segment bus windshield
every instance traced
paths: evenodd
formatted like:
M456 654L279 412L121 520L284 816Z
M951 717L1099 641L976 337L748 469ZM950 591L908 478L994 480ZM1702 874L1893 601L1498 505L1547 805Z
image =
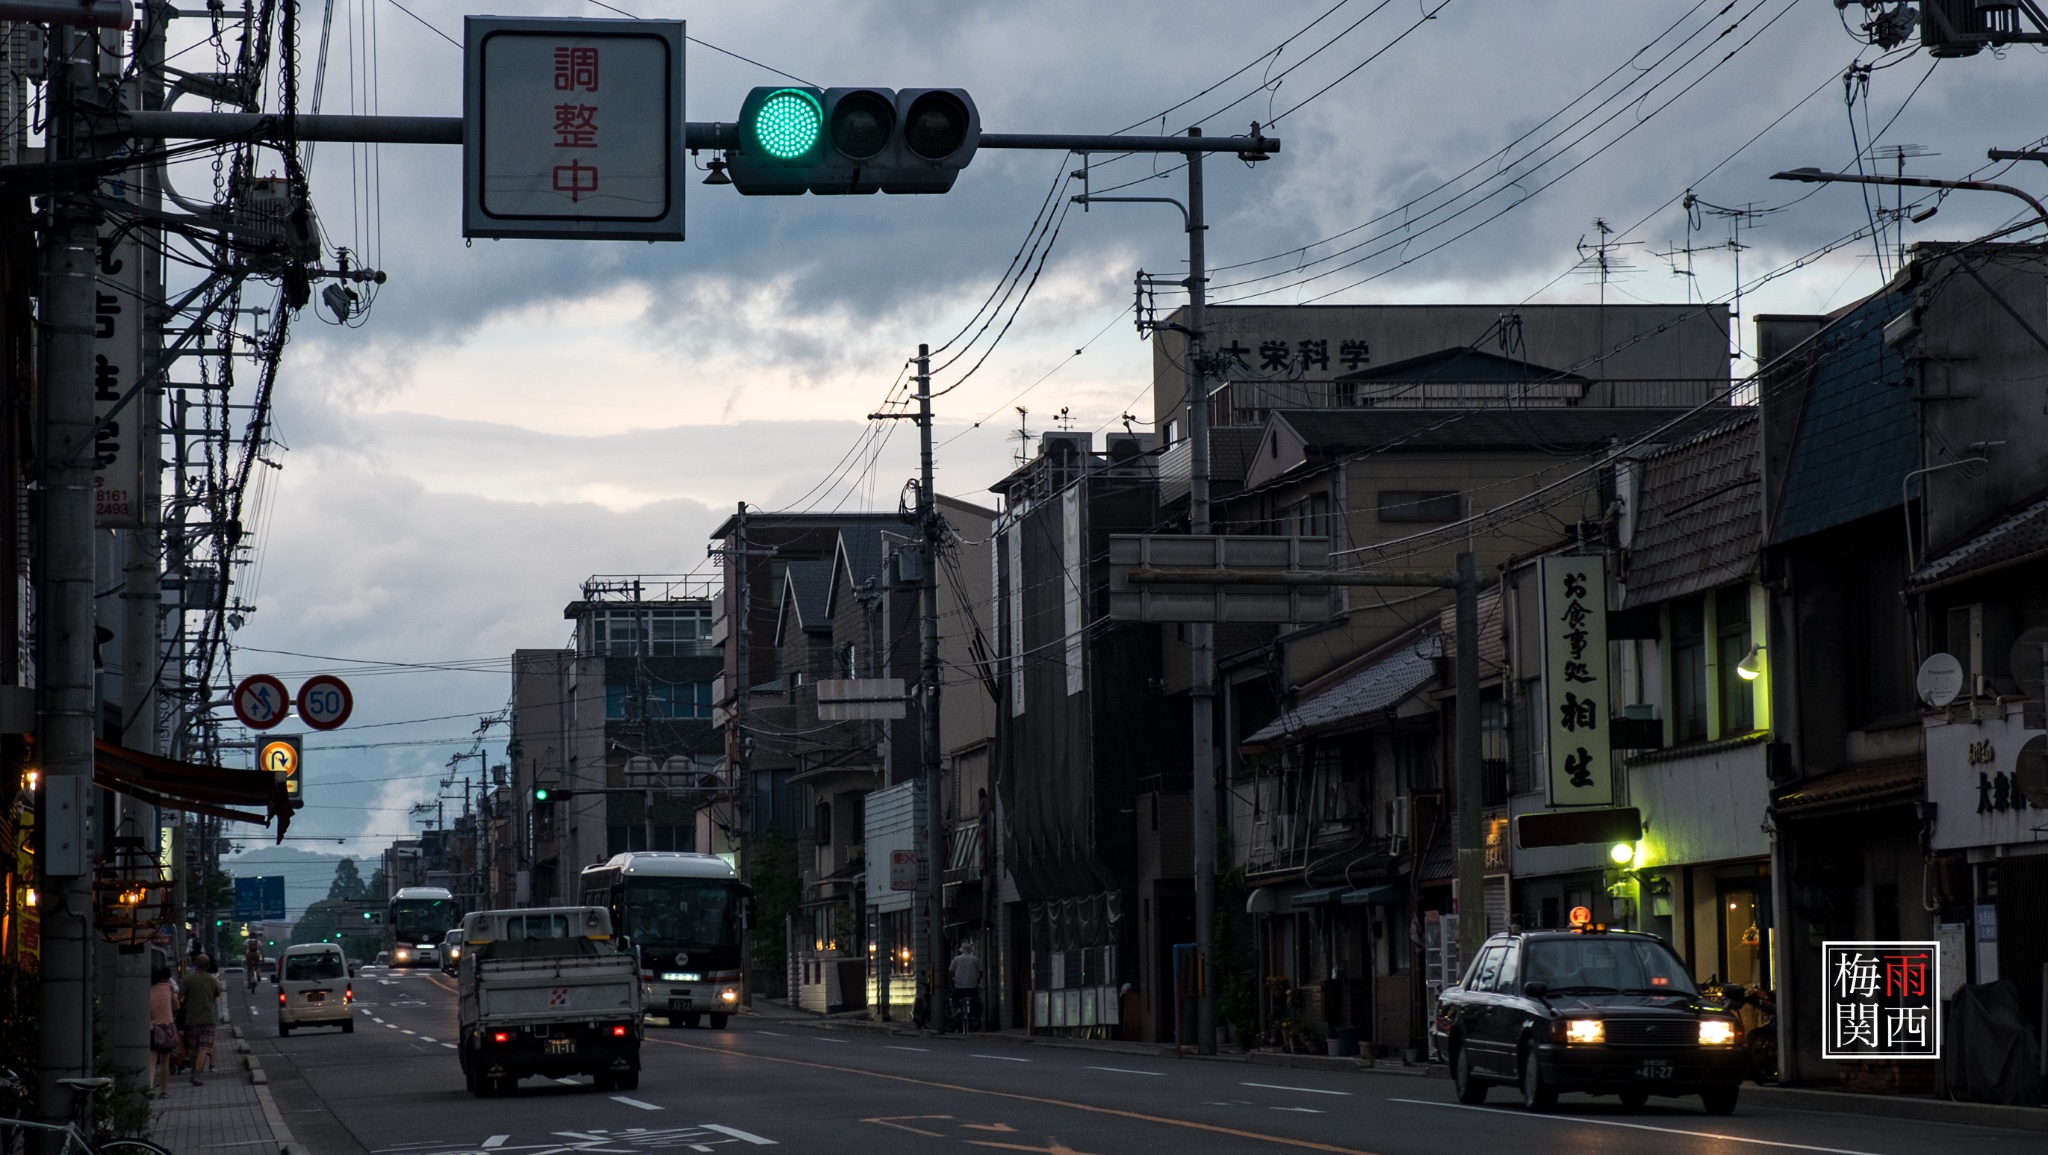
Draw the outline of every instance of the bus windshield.
M740 933L737 902L732 882L712 879L630 877L625 881L624 926L620 929L645 946L717 947L738 945Z
M395 940L404 943L437 943L456 923L455 903L446 899L397 899L390 903L390 926Z

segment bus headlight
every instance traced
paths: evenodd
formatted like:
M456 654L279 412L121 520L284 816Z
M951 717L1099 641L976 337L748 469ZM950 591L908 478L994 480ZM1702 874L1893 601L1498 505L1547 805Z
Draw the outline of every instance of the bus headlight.
M721 1002L729 1004L738 1002L739 994L736 988L730 987L720 989L719 996Z

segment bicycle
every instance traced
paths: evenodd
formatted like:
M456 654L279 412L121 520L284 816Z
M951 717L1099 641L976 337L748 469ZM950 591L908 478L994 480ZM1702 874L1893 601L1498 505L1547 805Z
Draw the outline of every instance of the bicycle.
M54 1155L173 1155L168 1148L143 1139L116 1137L94 1143L91 1138L90 1112L93 1095L113 1084L111 1077L61 1079L56 1082L72 1092L71 1119L65 1124L56 1124L30 1119L0 1117L0 1155L17 1155L26 1149L27 1132L61 1133L65 1137ZM26 1088L10 1075L4 1080L16 1095L26 1095Z
M973 1033L980 1011L980 998L978 989L965 988L954 991L949 1006L948 1033L957 1033L964 1036Z

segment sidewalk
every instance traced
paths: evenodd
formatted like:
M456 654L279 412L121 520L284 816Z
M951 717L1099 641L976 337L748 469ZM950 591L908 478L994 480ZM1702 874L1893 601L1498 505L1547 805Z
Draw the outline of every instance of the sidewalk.
M202 1075L204 1086L191 1086L188 1075L173 1076L168 1094L153 1103L150 1138L178 1155L308 1155L295 1142L268 1089L264 1073L242 1037L247 1011L233 996L226 999L236 1026L223 1026L217 1033L214 1070Z

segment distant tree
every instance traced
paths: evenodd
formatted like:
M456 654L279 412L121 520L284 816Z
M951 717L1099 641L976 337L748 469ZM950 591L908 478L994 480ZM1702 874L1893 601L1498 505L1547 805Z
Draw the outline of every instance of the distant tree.
M365 885L363 897L367 900L382 903L388 899L387 888L387 875L381 863L373 872Z
M350 901L363 899L366 895L366 886L353 859L345 857L338 862L327 896L330 900Z

